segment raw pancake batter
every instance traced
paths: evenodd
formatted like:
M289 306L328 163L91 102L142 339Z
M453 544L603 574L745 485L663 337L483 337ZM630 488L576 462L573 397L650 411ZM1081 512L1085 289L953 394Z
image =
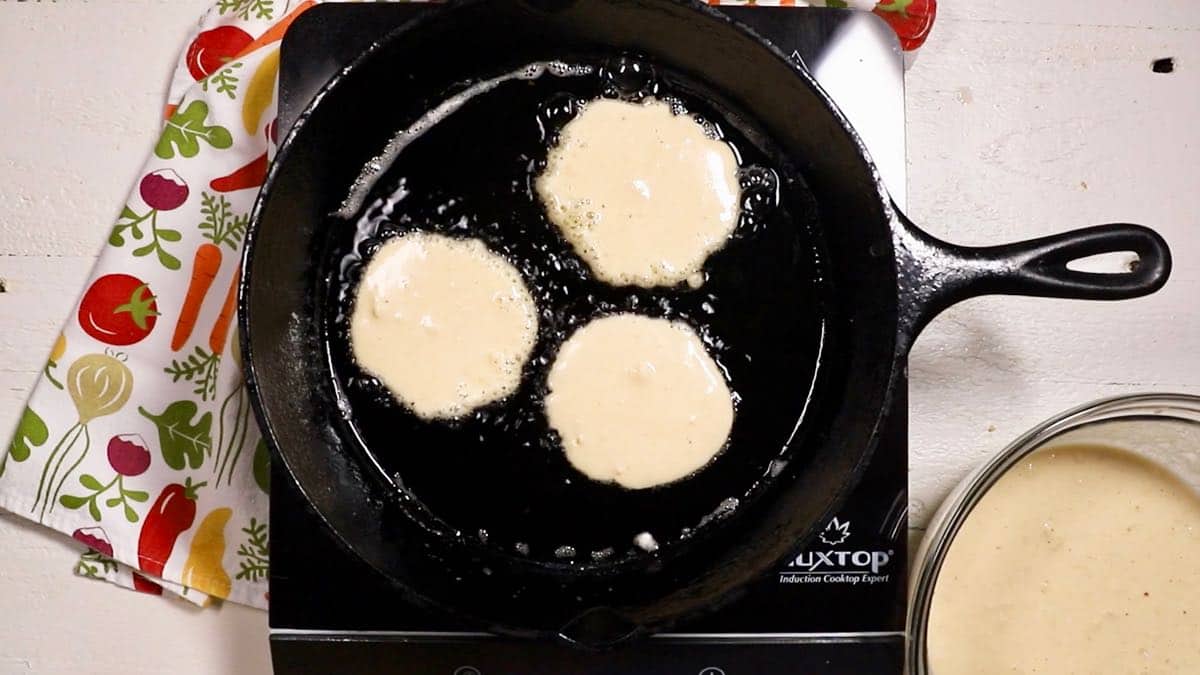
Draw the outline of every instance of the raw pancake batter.
M560 434L567 458L574 467L592 479L638 489L669 483L699 470L721 451L733 422L733 405L724 376L694 331L685 324L630 314L619 314L595 320L574 333L562 347L550 371L545 406L550 425Z
M1167 470L1125 451L1098 446L1067 445L1042 449L1008 471L981 499L953 541L939 576L931 608L928 643L929 671L934 675L1038 673L1056 674L1200 673L1200 496Z
M477 240L461 240L435 234L409 233L385 243L368 263L359 286L350 325L353 354L361 367L378 378L400 402L423 418L454 418L513 393L518 386L523 365L535 344L538 310L517 269Z
M536 179L536 189L552 221L600 280L617 285L668 286L689 280L696 287L702 282L701 269L707 257L724 245L737 224L739 191L737 158L729 145L706 135L703 127L685 114L675 115L668 104L654 99L641 104L599 98L586 104L580 113L563 127L557 145L550 151L545 171Z

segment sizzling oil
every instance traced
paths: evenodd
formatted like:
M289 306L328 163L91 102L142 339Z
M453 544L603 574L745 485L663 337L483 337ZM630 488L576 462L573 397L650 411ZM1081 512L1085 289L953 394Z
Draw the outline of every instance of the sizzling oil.
M407 134L368 183L364 206L353 219L331 228L330 303L334 309L326 346L343 391L351 435L361 440L363 452L398 489L406 509L439 530L486 547L542 561L608 564L647 552L634 538L651 535L659 551L731 517L762 492L777 474L771 467L804 464L790 453L791 443L805 434L799 420L814 384L828 312L815 206L801 177L755 128L752 117L717 107L702 86L634 59L576 59L574 67L517 69L536 76L504 78L460 102L419 134ZM615 287L597 279L548 219L532 186L560 129L576 115L580 103L602 97L640 100L652 96L670 103L676 111L697 116L736 152L741 193L736 229L727 244L707 260L701 289L684 284L657 288ZM380 382L355 363L345 337L353 295L364 267L385 240L415 230L477 239L518 267L538 307L538 336L516 392L501 402L483 407L457 420L428 422L401 407ZM593 319L623 311L684 322L693 327L731 386L736 415L726 451L690 479L659 488L635 491L590 480L567 462L558 435L548 426L543 408L549 366L566 337Z

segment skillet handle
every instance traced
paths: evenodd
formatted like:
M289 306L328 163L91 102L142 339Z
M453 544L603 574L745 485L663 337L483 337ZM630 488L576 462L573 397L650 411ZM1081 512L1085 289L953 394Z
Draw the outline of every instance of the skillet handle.
M1171 271L1171 256L1167 243L1153 230L1139 225L1120 223L1100 225L1012 244L983 247L965 247L941 241L922 231L903 215L899 215L897 250L901 291L910 314L904 321L909 344L928 322L947 307L966 299L983 295L1001 294L1092 300L1116 300L1140 297L1156 292L1166 283ZM1092 255L1132 251L1138 258L1128 271L1109 273L1086 272L1068 269L1069 263Z

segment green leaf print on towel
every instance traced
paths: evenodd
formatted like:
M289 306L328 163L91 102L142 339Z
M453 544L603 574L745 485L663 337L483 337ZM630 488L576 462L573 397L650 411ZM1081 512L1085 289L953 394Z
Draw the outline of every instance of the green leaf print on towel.
M218 0L217 9L221 15L230 14L242 19L275 19L275 0Z
M216 149L225 149L232 146L233 139L228 129L218 125L206 126L209 109L204 101L194 100L186 108L177 111L167 120L159 141L155 148L155 154L162 159L172 159L178 154L186 158L196 157L201 148L201 141Z
M229 64L200 81L202 91L208 92L210 85L214 86L216 93L227 95L230 100L235 100L237 96L237 88L240 78L234 73L244 65L241 61Z
M138 214L130 205L125 206L109 237L109 244L115 247L125 246L127 236L139 242L146 236L142 228L143 223L148 224L149 242L132 251L135 258L155 253L160 263L169 270L178 270L181 266L180 260L168 252L163 242L173 243L181 241L182 236L179 231L158 226L158 213L175 210L185 203L190 193L187 183L172 169L160 169L144 176L139 185L139 194L150 209L144 214Z
M106 484L102 484L94 475L86 474L80 475L79 484L90 493L83 495L62 495L58 502L65 508L75 510L86 505L90 516L98 523L102 518L98 499L113 487L117 486L117 495L105 500L105 507L110 508L122 506L126 520L134 524L140 518L130 502L146 503L150 495L143 491L126 489L123 482L126 477L136 477L146 472L151 462L151 456L142 437L137 434L122 434L111 437L107 447L107 458L115 473L113 479Z
M250 213L237 214L231 210L231 203L222 195L201 191L202 205L201 212L204 216L204 221L199 224L199 229L203 232L203 236L218 246L223 245L227 246L230 250L237 251L244 236L249 223Z
M82 554L76 564L74 571L77 575L97 579L102 579L108 574L116 571L119 564L113 559L93 549L89 549Z
M42 446L48 441L49 433L44 421L31 409L26 407L7 450L0 460L0 477L3 475L10 457L16 462L23 462L29 458L33 448Z
M188 400L181 400L170 404L161 414L153 414L139 406L139 413L155 424L158 430L162 456L169 467L175 470L183 470L186 466L195 469L199 468L211 451L212 441L211 436L212 412L206 412L193 422L199 411L195 402Z
M79 496L64 494L60 496L59 503L67 509L76 510L86 505L90 516L98 523L103 518L98 503L100 497L113 487L117 486L117 495L105 500L105 506L110 509L122 505L125 518L131 523L137 523L140 517L129 501L144 503L149 499L149 493L142 491L126 489L123 484L124 476L117 474L108 484L103 484L91 474L82 474L79 479L80 485L91 493Z
M194 384L193 393L206 402L215 395L220 362L220 354L208 352L196 345L194 353L181 360L172 360L171 365L163 369L165 373L172 375L172 382L177 382L181 379Z
M265 578L269 571L269 545L267 524L258 522L252 517L248 526L240 530L247 535L247 540L238 547L237 554L239 561L239 570L234 577L240 580L259 581Z

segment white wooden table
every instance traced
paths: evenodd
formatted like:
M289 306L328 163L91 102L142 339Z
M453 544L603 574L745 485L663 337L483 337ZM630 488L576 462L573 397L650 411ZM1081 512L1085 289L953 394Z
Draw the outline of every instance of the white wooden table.
M1155 227L1171 242L1177 265L1170 285L1152 298L1113 304L1002 298L977 299L946 312L921 338L911 357L912 523L918 529L958 478L1022 431L1057 411L1100 396L1153 389L1200 393L1200 7L1193 1L943 0L938 26L908 77L909 214L936 235L961 243L997 243L1105 221L1139 222ZM156 133L163 88L185 33L209 0L116 0L92 3L0 3L0 361L0 441L5 442L55 337ZM268 672L265 613L236 606L206 611L70 576L75 546L13 517L0 515L0 673L247 674ZM1174 56L1175 73L1155 74L1151 62Z

